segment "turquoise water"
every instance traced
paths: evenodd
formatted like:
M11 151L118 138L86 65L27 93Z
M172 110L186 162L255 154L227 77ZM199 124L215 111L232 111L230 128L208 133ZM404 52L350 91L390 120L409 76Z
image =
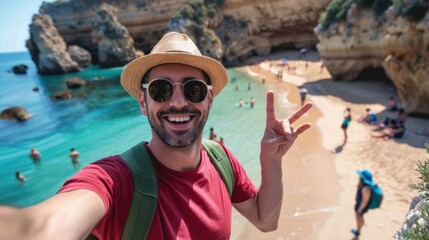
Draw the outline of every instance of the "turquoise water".
M13 106L21 106L34 116L27 121L21 122L0 120L0 204L10 204L16 206L28 206L39 202L53 195L62 186L63 182L79 170L74 168L69 157L70 148L76 148L80 153L81 167L106 156L118 154L141 141L150 139L151 133L146 117L140 114L137 102L124 91L119 82L119 78L122 68L100 69L96 66L88 68L79 73L51 76L39 76L28 53L0 54L0 110ZM241 162L251 178L258 185L260 181L260 169L259 160L260 142L265 124L265 87L258 82L248 78L240 72L229 69L228 76L238 78L234 84L230 82L216 98L204 131L204 136L208 138L210 126L214 128L219 137L223 137L226 144ZM52 101L49 96L54 92L66 89L65 80L75 76L81 77L91 84L86 87L72 91L73 99L61 101ZM30 67L27 75L17 75L7 72L12 66L23 63ZM42 153L41 163L36 165L28 156L32 146ZM255 106L252 110L248 107L238 108L237 103L240 98L247 102L251 96L255 99ZM21 185L15 178L15 173L18 169L26 176L27 181ZM39 92L31 91L35 87L39 87ZM251 90L246 89L251 82ZM238 85L239 91L235 90Z

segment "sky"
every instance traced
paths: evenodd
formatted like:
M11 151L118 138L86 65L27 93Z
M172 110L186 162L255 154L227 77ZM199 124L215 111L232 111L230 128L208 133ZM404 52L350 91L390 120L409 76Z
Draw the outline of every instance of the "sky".
M52 2L55 0L3 0L1 4L0 11L0 33L0 53L5 52L20 52L27 51L25 46L25 42L29 37L29 25L31 21L33 15L38 13L39 8L43 1L48 2Z

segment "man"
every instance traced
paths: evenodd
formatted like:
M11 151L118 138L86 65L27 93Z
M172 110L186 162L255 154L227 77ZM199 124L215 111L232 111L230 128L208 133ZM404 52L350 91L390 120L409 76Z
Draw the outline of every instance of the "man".
M147 239L229 239L231 227L231 207L234 206L237 210L262 231L276 230L282 203L282 158L291 147L298 136L311 126L304 123L295 129L290 126L313 106L309 103L294 113L287 119L277 119L274 112L274 95L271 91L267 93L267 123L261 146L262 183L259 190L253 185L242 167L229 150L222 145L230 160L236 181L231 198L217 171L208 159L207 153L201 145L203 128L206 122L214 98L227 83L228 76L224 67L216 60L203 56L189 37L183 34L172 32L167 34L159 41L150 54L134 60L125 67L121 77L121 82L126 91L138 101L142 114L147 116L152 130L152 138L145 146L150 153L155 170L158 184L158 197L156 210ZM83 239L91 233L99 239L120 239L131 203L133 191L133 179L129 168L119 156L111 156L89 165L67 181L57 195L35 206L22 209L4 207L0 209L0 233L7 239L31 238L36 239ZM198 98L194 98L192 88L199 85L201 93Z

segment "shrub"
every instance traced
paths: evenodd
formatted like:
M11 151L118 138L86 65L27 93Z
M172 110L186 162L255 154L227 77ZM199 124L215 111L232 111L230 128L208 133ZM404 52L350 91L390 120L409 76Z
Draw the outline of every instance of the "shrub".
M425 204L421 211L421 215L419 217L414 223L412 227L408 229L402 234L405 239L422 240L427 240L429 235L429 204ZM416 170L420 173L419 179L421 180L418 184L413 184L412 187L418 190L423 200L429 200L429 158L425 161L418 161ZM425 146L427 152L429 153L429 145L427 142Z
M416 22L417 22L424 18L428 9L429 2L422 0L413 0L411 1L406 1L408 2L404 3L400 9L400 15L406 18L411 21Z
M357 5L362 8L367 8L365 9L371 8L374 2L374 0L356 0Z
M344 20L346 20L348 8L349 10L350 6L354 1L352 0L334 0L329 4L325 13L323 13L319 21L321 25L323 30L327 30L331 24Z

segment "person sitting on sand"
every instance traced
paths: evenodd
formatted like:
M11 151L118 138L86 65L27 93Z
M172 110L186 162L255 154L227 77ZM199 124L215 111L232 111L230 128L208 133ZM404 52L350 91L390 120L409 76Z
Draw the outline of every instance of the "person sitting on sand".
M396 119L398 123L405 124L406 120L407 120L408 116L407 114L403 108L399 108L397 117Z
M396 128L397 126L397 121L394 119L388 117L381 123L380 123L377 125L372 129L371 130L375 132L380 131L387 128Z
M394 96L391 96L388 103L387 108L388 111L397 111L398 109L398 107L396 99Z
M373 112L368 108L364 111L366 111L366 114L362 116L358 119L358 122L363 123L371 124L375 124L377 120L377 117L375 113Z
M405 132L405 128L403 124L395 122L397 121L393 119L392 118L391 123L394 126L389 127L385 127L387 128L381 130L378 134L373 134L372 137L376 139L382 139L387 140L393 138L397 139L402 137L403 136Z
M25 182L26 180L25 176L20 172L18 171L16 171L16 174L15 174L18 181L21 183Z
M30 153L30 157L35 163L40 161L41 156L40 152L35 149L36 148L31 148Z

